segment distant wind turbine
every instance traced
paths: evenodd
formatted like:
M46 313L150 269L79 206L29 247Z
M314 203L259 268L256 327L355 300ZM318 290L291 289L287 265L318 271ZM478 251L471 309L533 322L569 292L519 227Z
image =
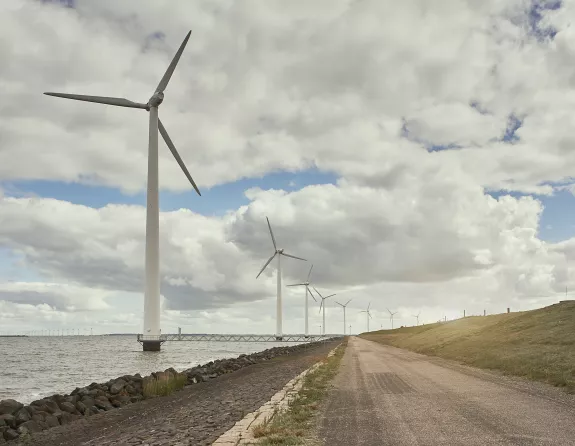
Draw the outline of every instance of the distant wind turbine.
M417 315L413 315L413 317L415 317L417 321L417 326L419 326L419 317L421 312L417 312L419 313Z
M306 281L301 283L287 285L288 287L299 286L304 286L306 291L305 298L305 335L307 338L308 334L308 294L317 302L313 294L309 288L310 283L310 279L313 267L312 263Z
M276 243L274 235L268 217L266 217L267 223L274 248L274 253L265 264L256 277L257 279L277 254L277 291L276 314L276 339L281 341L282 335L282 305L281 282L281 255L304 261L308 260L291 255L284 252L284 249L278 249Z
M344 319L344 331L343 333L345 337L346 327L346 309L347 305L351 302L352 298L351 300L350 298L346 304L342 304L336 301L336 304L340 305L343 309Z
M162 136L177 162L194 189L201 196L200 192L158 116L158 109L164 98L164 92L178 63L191 34L190 30L172 60L153 94L147 103L140 103L121 98L46 92L45 95L76 100L123 107L141 109L149 111L149 140L147 186L146 240L145 261L144 331L144 335L148 337L148 341L143 341L143 350L160 350L160 280L159 257L159 220L158 159L158 131Z
M319 311L321 312L323 307L323 315L322 332L325 336L325 306L326 308L324 301L328 298L336 295L337 294L333 294L323 297L319 291L313 287L314 290L318 295L321 299L321 301Z
M370 318L372 318L370 311L370 306L371 302L370 301L366 310L359 311L361 312L359 313L366 313L367 325L367 332L369 332L369 322Z
M392 312L388 309L386 308L390 315L391 327L393 330L393 321L394 315L398 313L396 310L396 312Z

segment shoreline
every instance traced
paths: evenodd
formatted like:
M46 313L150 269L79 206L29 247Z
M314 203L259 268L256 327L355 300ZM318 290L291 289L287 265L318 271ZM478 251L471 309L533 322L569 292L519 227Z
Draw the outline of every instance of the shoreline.
M251 354L242 354L235 358L221 359L191 368L179 373L172 368L143 377L139 374L122 376L104 383L92 383L84 387L75 389L68 395L54 395L34 401L27 405L11 400L0 401L0 432L2 436L0 444L4 441L15 441L21 436L27 437L56 427L70 424L78 420L101 415L114 409L153 399L144 397L146 387L151 383L167 383L185 380L185 387L208 382L223 375L229 374L255 364L259 364L280 357L312 349L335 340L323 341L286 347L275 347Z

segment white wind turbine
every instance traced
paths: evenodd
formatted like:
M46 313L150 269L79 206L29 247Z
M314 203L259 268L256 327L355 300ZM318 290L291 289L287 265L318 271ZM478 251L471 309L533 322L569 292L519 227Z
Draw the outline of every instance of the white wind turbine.
M366 312L367 326L367 332L369 332L369 319L372 318L371 314L369 310L370 310L370 306L371 302L370 301L366 310L363 310L359 312L361 313Z
M336 304L340 305L343 309L344 317L344 335L345 337L346 329L346 309L347 305L351 302L352 298L351 300L350 298L346 304L342 304L336 301Z
M299 283L297 284L293 284L287 285L288 287L299 286L305 286L305 292L306 290L305 299L305 336L307 337L309 333L308 332L308 293L309 293L316 303L317 301L313 295L313 294L309 288L310 282L309 282L311 274L313 268L313 264L312 264L309 271L306 282Z
M190 30L172 60L153 94L147 103L140 103L121 98L46 92L46 95L83 101L130 108L142 109L149 112L149 139L147 185L146 243L145 259L144 329L143 350L160 350L160 280L159 257L159 201L158 178L158 130L171 152L196 192L201 195L195 183L158 116L158 109L164 98L164 92L177 65L191 34Z
M393 330L393 321L394 315L398 313L396 310L396 312L392 312L388 309L386 308L390 315L391 327Z
M274 248L274 253L265 264L256 277L257 279L277 254L277 294L276 317L276 339L281 341L282 335L282 305L281 282L281 255L305 261L308 260L291 255L284 252L284 249L278 249L276 243L275 239L268 217L266 217L267 222L271 237Z
M318 294L321 299L321 301L319 311L321 312L323 307L323 319L322 330L322 334L325 335L325 305L324 301L328 298L336 295L337 294L332 294L324 297L320 294L318 290L313 287L314 291Z
M417 322L417 326L419 326L419 317L421 312L417 312L419 313L416 315L411 315L416 318Z

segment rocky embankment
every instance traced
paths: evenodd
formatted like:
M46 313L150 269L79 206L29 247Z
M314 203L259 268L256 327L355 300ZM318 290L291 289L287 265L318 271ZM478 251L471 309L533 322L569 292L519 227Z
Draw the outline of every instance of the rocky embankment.
M143 400L148 382L176 380L184 376L188 386L211 380L225 374L280 356L306 349L321 342L287 347L276 347L252 354L240 356L236 358L218 360L179 372L172 368L143 377L139 375L127 375L102 383L94 383L82 388L77 388L69 395L54 395L38 400L26 405L13 400L0 400L0 444L9 441L54 427L70 423L78 419L105 412Z

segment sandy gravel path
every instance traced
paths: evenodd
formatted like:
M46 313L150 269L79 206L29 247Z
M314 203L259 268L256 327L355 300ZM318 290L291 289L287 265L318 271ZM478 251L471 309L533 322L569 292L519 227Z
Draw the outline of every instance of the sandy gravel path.
M51 429L34 435L24 444L38 446L122 446L143 445L156 446L209 445L239 420L265 403L290 380L323 357L339 343L333 342L250 366L207 382L194 385L167 397L147 400Z
M562 446L575 445L575 397L550 386L460 365L438 358L430 357L356 338L351 338L342 362L340 372L334 381L335 387L329 394L326 409L321 422L321 435L328 446L437 445L553 445Z

